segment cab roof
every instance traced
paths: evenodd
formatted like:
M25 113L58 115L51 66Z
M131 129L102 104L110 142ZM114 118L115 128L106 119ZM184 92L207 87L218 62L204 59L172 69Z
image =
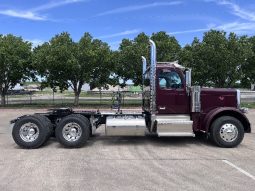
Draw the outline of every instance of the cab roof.
M155 67L160 68L177 68L183 71L186 69L185 67L179 64L178 65L178 61L173 61L175 62L157 62L157 66Z

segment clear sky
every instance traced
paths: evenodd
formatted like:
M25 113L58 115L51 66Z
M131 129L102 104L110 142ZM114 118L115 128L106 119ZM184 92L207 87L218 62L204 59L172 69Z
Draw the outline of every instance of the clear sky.
M69 32L76 42L85 32L89 32L95 37L107 42L114 49L118 48L118 45L123 38L133 38L140 32L144 32L150 36L153 32L164 31L175 36L181 45L192 42L195 36L201 38L204 32L211 28L223 30L230 32L232 31L238 34L254 35L255 29L255 0L154 0L36 0L1 0L0 5L0 34L12 33L32 42L36 45L48 40L56 34L65 31Z

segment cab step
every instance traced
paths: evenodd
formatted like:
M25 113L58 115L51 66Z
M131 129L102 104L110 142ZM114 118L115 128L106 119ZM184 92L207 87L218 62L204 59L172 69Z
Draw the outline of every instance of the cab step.
M168 133L166 133L162 132L157 134L158 136L159 137L195 137L195 134L193 133L177 132L174 132L170 133L166 132Z
M191 120L189 115L157 115L155 120L157 125L157 133L159 137L165 136L180 137L194 137L195 135L193 132L193 121Z

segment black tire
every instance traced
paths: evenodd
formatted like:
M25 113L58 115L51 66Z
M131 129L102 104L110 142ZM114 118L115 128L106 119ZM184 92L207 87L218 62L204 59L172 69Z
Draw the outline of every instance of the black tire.
M47 140L51 137L54 132L53 124L51 122L49 118L43 115L35 115L35 117L37 117L44 123L44 127L47 128L48 134L47 138L45 142L47 142Z
M59 143L66 147L71 148L79 148L85 145L85 144L89 138L90 134L90 124L89 120L85 117L79 114L73 114L63 118L58 124L55 130L55 135ZM75 140L76 141L66 140L68 139L64 137L63 132L63 128L69 123L73 123L78 124L78 125L81 129L81 133L80 137Z
M12 135L14 140L20 147L28 149L34 149L39 147L43 145L47 140L49 135L50 129L50 125L47 120L44 119L47 118L47 117L39 115L33 115L29 116L26 116L18 120L14 125L12 131ZM25 141L21 134L20 135L20 130L23 125L28 123L32 123L35 124L38 128L39 132L38 137L34 140L30 142Z
M210 137L213 142L218 146L221 147L230 148L235 147L241 143L243 139L244 135L244 128L241 122L237 119L233 117L229 116L224 116L217 118L212 124L210 130ZM222 127L225 125L231 126L231 125L236 127L237 134L233 137L229 138L230 137L224 137L223 131Z

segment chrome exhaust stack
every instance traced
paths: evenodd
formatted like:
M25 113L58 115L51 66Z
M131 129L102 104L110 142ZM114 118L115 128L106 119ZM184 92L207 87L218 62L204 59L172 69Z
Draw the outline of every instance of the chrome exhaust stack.
M147 61L145 57L143 55L142 58L143 65L142 70L142 76L145 74L147 66Z
M154 114L156 113L156 66L157 62L156 57L156 46L154 41L150 40L149 41L151 48L151 58L150 75L150 84L151 92L150 90L151 95L150 106L151 113Z

